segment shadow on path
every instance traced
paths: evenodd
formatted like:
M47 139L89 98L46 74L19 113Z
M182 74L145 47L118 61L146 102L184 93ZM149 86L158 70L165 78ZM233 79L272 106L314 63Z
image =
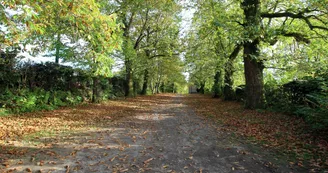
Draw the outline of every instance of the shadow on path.
M25 143L24 147L16 146L14 141L10 149L2 152L3 156L9 159L3 159L0 171L7 172L113 172L161 172L165 173L170 172L207 172L211 173L226 172L293 172L287 168L273 167L269 162L257 155L247 151L247 147L230 140L229 135L224 132L218 132L212 123L198 116L183 103L180 96L168 95L170 96L162 96L146 97L140 100L141 104L153 104L150 110L136 111L134 115L125 117L114 121L109 126L102 126L92 129L85 129L85 131L42 138L35 138ZM37 147L33 144L38 144Z

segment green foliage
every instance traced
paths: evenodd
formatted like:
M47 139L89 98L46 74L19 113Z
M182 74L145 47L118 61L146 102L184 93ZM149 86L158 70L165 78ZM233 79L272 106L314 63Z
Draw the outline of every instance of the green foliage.
M328 97L327 92L323 93L311 94L306 95L306 99L305 101L310 104L308 105L304 105L298 106L294 113L299 116L303 117L306 122L311 125L311 128L316 131L314 132L321 133L327 133L328 131Z
M1 96L0 100L3 107L4 108L14 113L27 112L32 112L34 111L46 109L47 110L52 109L52 107L48 105L48 100L50 96L50 94L44 90L42 89L38 89L34 91L30 91L26 89L25 89L14 92L12 92L8 90Z
M4 88L0 92L0 104L1 114L6 114L9 112L14 113L31 112L41 110L49 110L57 108L61 106L70 106L79 104L79 103L91 100L92 94L92 80L93 74L85 70L77 69L67 66L60 65L55 63L35 64L26 63L10 69L6 73L5 69L1 69L0 71L5 73L5 76L11 73L18 77L16 78L0 78L0 88ZM117 85L121 85L108 77L99 76L99 84L97 87L101 97L99 100L106 100L115 96L119 96L120 90Z
M270 85L266 84L265 87L265 91L266 105L269 109L274 110L278 110L281 112L287 112L287 113L291 111L292 107L294 107L291 102L293 102L289 99L289 95L288 93L284 91L282 86L274 85Z
M67 106L76 105L82 102L82 97L77 95L73 95L70 91L63 91L59 90L52 92L39 88L33 89L35 90L24 89L17 91L13 92L8 90L1 95L0 100L0 104L2 105L2 109L6 109L7 112L15 113L32 112L42 110L52 110L59 107L63 106Z
M301 80L295 80L290 82L283 85L266 85L266 90L267 106L271 109L294 114L299 116L303 118L309 125L314 132L319 133L326 133L328 130L328 80L328 75L324 73L315 77L305 77Z
M3 116L8 116L9 114L8 110L4 108L0 108L0 117Z

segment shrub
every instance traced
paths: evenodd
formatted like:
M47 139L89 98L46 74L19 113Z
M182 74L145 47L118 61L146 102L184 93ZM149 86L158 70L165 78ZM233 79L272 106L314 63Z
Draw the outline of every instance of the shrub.
M240 101L244 101L246 97L245 89L245 85L239 85L241 86L237 86L235 92L236 100Z
M284 91L282 86L276 85L272 86L268 85L265 85L265 93L266 103L266 107L270 109L270 110L282 112L293 112L295 106L291 103L293 102L289 99L289 93Z
M93 83L92 82L92 75L86 70L78 69L49 62L45 63L37 64L29 62L13 66L12 63L0 63L0 108L13 113L29 112L41 110L50 110L62 106L76 105L82 102L91 100ZM105 100L119 96L124 96L124 78L116 77L112 79L99 76L99 84L97 87L99 92L100 100Z
M306 77L300 80L295 80L281 86L274 87L266 86L266 96L267 102L269 107L277 110L291 113L299 116L304 119L306 123L310 126L311 130L317 133L324 133L328 132L328 74L324 74L314 77Z
M295 113L296 114L304 118L304 119L311 127L315 132L320 133L326 133L328 129L328 95L318 94L308 94L306 97L308 102L312 102L311 106L309 106L303 105L298 107L300 108L296 110Z

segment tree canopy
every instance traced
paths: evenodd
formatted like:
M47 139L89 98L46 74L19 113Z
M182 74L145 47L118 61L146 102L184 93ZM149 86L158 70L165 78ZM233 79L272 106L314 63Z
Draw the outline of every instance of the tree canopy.
M92 83L95 87L93 93L97 95L98 76L110 77L114 76L122 80L120 84L124 96L134 96L138 94L146 94L164 92L186 91L187 86L196 85L201 93L212 93L214 97L221 97L225 100L234 100L239 98L237 91L243 90L243 100L247 108L253 109L264 108L270 105L266 91L283 85L296 79L302 79L306 77L316 77L326 73L328 67L327 63L327 18L328 14L326 6L327 1L307 0L297 0L285 2L278 0L229 0L225 1L209 0L192 0L182 3L177 1L129 0L100 1L88 0L79 1L71 0L61 0L57 1L2 1L0 10L1 22L1 50L6 54L16 55L23 51L27 51L34 56L44 55L54 57L55 63L69 62L88 71L93 79ZM182 24L183 15L193 15L192 24L184 31ZM188 84L183 73L188 73ZM10 61L12 69L15 61ZM189 12L188 8L195 12Z
M327 166L328 104L328 0L181 0L0 0L0 117L13 113L21 113L56 109L63 106L70 106L92 102L88 107L101 108L104 114L97 121L112 118L106 114L112 106L101 106L100 102L111 99L122 98L119 105L113 106L120 112L116 117L123 117L125 113L132 114L140 114L140 109L130 104L129 100L138 103L142 103L148 111L163 103L170 103L172 94L159 95L161 101L157 102L150 97L125 98L141 95L153 95L163 93L191 94L197 91L198 95L188 95L185 103L179 101L176 108L180 109L182 104L191 106L207 117L212 118L221 125L227 125L227 130L234 130L245 136L260 138L276 146L293 148L297 154L311 159L311 163L319 167ZM86 110L85 117L77 116L88 122L93 114ZM299 130L306 130L303 136L299 134ZM316 148L309 149L313 143ZM294 138L296 142L288 144Z

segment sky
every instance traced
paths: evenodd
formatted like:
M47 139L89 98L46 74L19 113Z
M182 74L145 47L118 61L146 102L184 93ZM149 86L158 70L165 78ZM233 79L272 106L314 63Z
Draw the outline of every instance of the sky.
M180 2L184 7L181 13L181 17L182 21L181 20L180 36L181 38L185 37L188 33L189 30L191 29L192 21L193 16L196 10L197 9L192 8L188 8L187 5L191 2L188 0L184 0ZM188 72L184 72L183 74L188 82L189 78L190 74ZM185 53L182 53L180 56L181 59L184 60Z
M186 6L190 3L189 0L183 0L185 1L181 1L181 3L185 8L184 7L181 13L182 20L181 25L180 36L185 36L185 35L189 30L191 28L192 20L194 14L196 10L192 8L187 8Z

